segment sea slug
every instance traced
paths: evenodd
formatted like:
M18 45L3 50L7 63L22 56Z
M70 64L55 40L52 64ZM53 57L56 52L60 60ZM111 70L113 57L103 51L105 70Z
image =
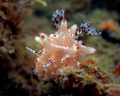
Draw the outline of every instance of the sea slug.
M86 55L91 54L96 52L98 51L94 48L85 46L86 45L82 45L82 41L78 40L75 40L78 38L78 34L80 37L81 33L82 35L86 34L93 35L97 35L101 33L97 31L96 28L88 26L91 24L88 22L83 22L80 27L79 30L76 24L72 25L69 29L67 26L67 20L64 18L61 19L59 22L60 22L60 26L58 23L57 25L58 31L53 34L48 35L44 33L39 33L40 37L39 36L35 36L35 39L38 43L41 46L42 50L36 51L28 47L25 47L33 53L37 55L37 58L35 59L36 67L33 71L39 78L43 78L47 80L52 80L56 78L59 74L63 73L63 72L66 68L70 66L74 69L79 66L81 66L81 62L80 64L79 60L85 57ZM52 17L56 18L58 15L58 20L61 13L60 11L64 11L63 9L61 10L56 10L53 15L57 14L57 15ZM57 19L54 19L52 20L56 20ZM59 29L58 26L59 25Z

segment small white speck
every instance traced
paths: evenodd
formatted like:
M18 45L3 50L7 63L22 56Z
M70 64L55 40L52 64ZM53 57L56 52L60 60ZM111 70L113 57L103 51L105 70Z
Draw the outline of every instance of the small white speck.
M68 32L70 32L70 29L68 29Z
M64 33L62 32L61 30L60 34Z
M63 39L65 39L65 36L63 36Z

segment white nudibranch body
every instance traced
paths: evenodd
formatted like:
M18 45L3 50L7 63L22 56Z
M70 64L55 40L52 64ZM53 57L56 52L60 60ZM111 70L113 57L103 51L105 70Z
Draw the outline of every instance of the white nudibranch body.
M78 37L75 34L77 27L77 25L75 24L69 28L67 28L67 22L65 18L63 18L61 22L60 26L57 32L54 34L49 35L49 36L43 33L39 33L40 37L36 36L35 39L42 48L43 49L39 51L35 51L27 47L25 47L33 53L37 55L37 58L35 59L36 67L33 71L40 79L45 78L47 80L55 79L58 75L62 73L66 68L70 66L74 68L73 69L77 67L83 65L78 61L81 59L85 57L86 55L91 54L97 52L95 48L89 47L82 45L82 41L74 40Z

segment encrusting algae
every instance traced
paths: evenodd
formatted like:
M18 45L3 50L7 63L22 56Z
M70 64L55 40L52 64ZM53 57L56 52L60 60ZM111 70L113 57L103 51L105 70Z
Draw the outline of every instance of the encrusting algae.
M52 80L59 76L64 70L70 66L71 67L74 69L81 65L82 64L78 61L83 58L87 55L90 54L95 53L98 51L94 48L85 46L86 45L82 45L82 41L78 40L76 40L79 36L84 35L98 35L102 32L99 32L96 28L92 27L94 26L90 27L90 23L87 21L82 23L79 29L78 28L76 24L72 25L69 29L67 26L67 21L64 17L64 11L63 9L61 10L56 10L53 14L53 19L54 23L58 29L56 33L54 34L50 34L49 36L43 33L39 32L40 37L36 36L35 35L35 39L43 49L38 51L32 50L31 48L25 47L33 53L37 55L37 58L35 59L36 67L33 71L39 78L43 78L47 80Z
M19 53L15 52L16 51L18 50L15 44L15 40L16 42L18 38L20 38L22 32L21 29L22 31L22 26L21 22L23 18L27 15L32 13L33 11L34 10L29 10L29 5L23 4L21 4L15 0L1 0L0 3L0 57L3 58L12 58L8 56L15 54L14 55ZM17 41L16 43L18 44Z

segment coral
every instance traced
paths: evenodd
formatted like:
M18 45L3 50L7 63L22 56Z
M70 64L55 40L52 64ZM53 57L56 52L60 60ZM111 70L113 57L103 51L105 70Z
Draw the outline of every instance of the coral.
M96 65L92 64L89 64L85 63L87 64L83 64L80 68L76 70L72 70L71 68L66 70L65 71L59 78L57 78L56 82L64 89L62 90L66 90L66 92L68 91L69 93L68 94L72 93L72 94L76 95L80 94L79 95L85 96L89 95L90 96L104 96L102 95L109 96L118 96L118 95L120 91L120 90L116 88L120 88L120 87L113 84L112 85L113 81L109 75L100 68L94 66ZM110 90L112 90L117 93L115 93L111 92ZM67 90L71 90L71 92L70 92ZM116 92L117 90L118 92L118 93ZM117 95L114 95L115 94Z
M84 46L86 45L82 45L82 42L77 40L76 39L81 35L98 35L102 32L98 32L95 27L90 27L90 26L89 22L85 22L81 24L79 31L75 36L75 34L77 29L77 25L75 24L69 28L67 28L67 22L65 18L63 18L59 27L58 31L54 34L50 34L50 36L47 36L47 35L43 33L39 33L40 37L36 36L35 35L35 39L43 49L38 51L33 50L30 48L26 47L28 50L37 55L37 56L36 60L35 58L36 68L33 70L36 75L38 75L39 78L44 78L47 80L56 78L59 74L63 73L63 72L66 68L70 66L74 69L79 66L81 66L81 62L80 64L79 60L85 57L86 55L91 54L97 52L95 48L89 47ZM61 15L59 14L63 13L58 10L54 11L60 15L61 18ZM56 14L53 13L53 18L54 18L54 14L56 18ZM53 20L57 21L56 20L56 19L53 19ZM58 25L55 26L58 28ZM62 11L65 11L63 10L59 10ZM59 24L60 20L59 22L57 22Z
M59 95L57 96L71 96L69 95L76 96L119 96L120 92L120 86L113 83L114 82L110 75L101 68L97 67L95 63L93 61L89 60L85 60L85 61L86 62L81 64L83 65L76 69L68 68L58 77L56 79L54 82L48 82L47 83L43 82L43 84L47 85L49 84L49 85L50 89L46 89L49 90L49 91L46 93L42 91L42 95L49 94L53 96L59 93ZM54 90L55 90L55 92L51 92L50 90ZM52 88L50 87L52 85L53 87ZM51 84L50 86L50 84L48 83L52 83Z

